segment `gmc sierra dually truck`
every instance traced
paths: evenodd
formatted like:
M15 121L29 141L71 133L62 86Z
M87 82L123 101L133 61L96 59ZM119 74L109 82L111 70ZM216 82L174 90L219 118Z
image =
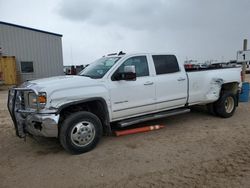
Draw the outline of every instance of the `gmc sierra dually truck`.
M195 105L207 105L210 112L220 117L227 118L233 115L238 104L238 95L241 82L241 68L234 67L226 68L195 70L185 70L184 64L179 64L175 55L146 53L128 54L121 53L105 56L92 63L78 75L74 76L60 76L24 82L21 86L9 90L8 101L8 108L15 126L17 136L22 138L29 134L36 136L53 137L57 137L64 149L73 154L79 154L92 150L98 143L102 135L111 135L111 124L116 126L123 127L145 121L179 114L189 112L189 107Z

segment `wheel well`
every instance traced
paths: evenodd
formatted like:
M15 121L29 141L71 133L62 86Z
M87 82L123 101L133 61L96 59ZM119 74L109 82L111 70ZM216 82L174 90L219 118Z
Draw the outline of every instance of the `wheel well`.
M66 107L61 108L59 113L60 115L60 117L59 124L63 122L67 117L73 113L81 111L87 111L92 113L96 115L100 120L102 124L104 134L108 135L111 134L111 130L110 126L109 117L107 106L105 102L101 100L95 100L91 101L83 102L68 104L64 106Z
M238 90L239 83L235 82L231 82L233 83L227 83L223 84L221 90L222 92L229 91L233 92L233 94L237 94Z

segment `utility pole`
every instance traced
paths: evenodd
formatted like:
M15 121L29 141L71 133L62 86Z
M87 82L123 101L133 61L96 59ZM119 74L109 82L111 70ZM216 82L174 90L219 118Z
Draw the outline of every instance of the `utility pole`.
M242 65L242 77L244 83L245 81L246 67L246 62L243 62ZM246 51L247 49L247 39L244 39L243 46L243 51Z

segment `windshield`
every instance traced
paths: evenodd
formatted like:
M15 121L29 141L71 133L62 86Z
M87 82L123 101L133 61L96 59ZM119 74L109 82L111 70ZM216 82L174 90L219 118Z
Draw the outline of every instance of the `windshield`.
M82 71L78 74L81 76L86 76L92 78L99 79L97 78L102 78L110 69L120 58L121 57L103 57L99 59L92 63Z

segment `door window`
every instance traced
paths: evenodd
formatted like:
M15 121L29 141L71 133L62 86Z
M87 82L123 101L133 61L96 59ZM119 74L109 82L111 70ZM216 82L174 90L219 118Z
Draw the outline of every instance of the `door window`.
M164 74L179 72L180 71L178 63L176 57L173 55L152 55L157 75Z
M137 57L132 57L128 59L119 67L117 71L120 72L124 72L124 67L126 66L133 65L135 66L136 76L139 77L145 76L149 76L149 71L148 64L146 56L135 56Z

